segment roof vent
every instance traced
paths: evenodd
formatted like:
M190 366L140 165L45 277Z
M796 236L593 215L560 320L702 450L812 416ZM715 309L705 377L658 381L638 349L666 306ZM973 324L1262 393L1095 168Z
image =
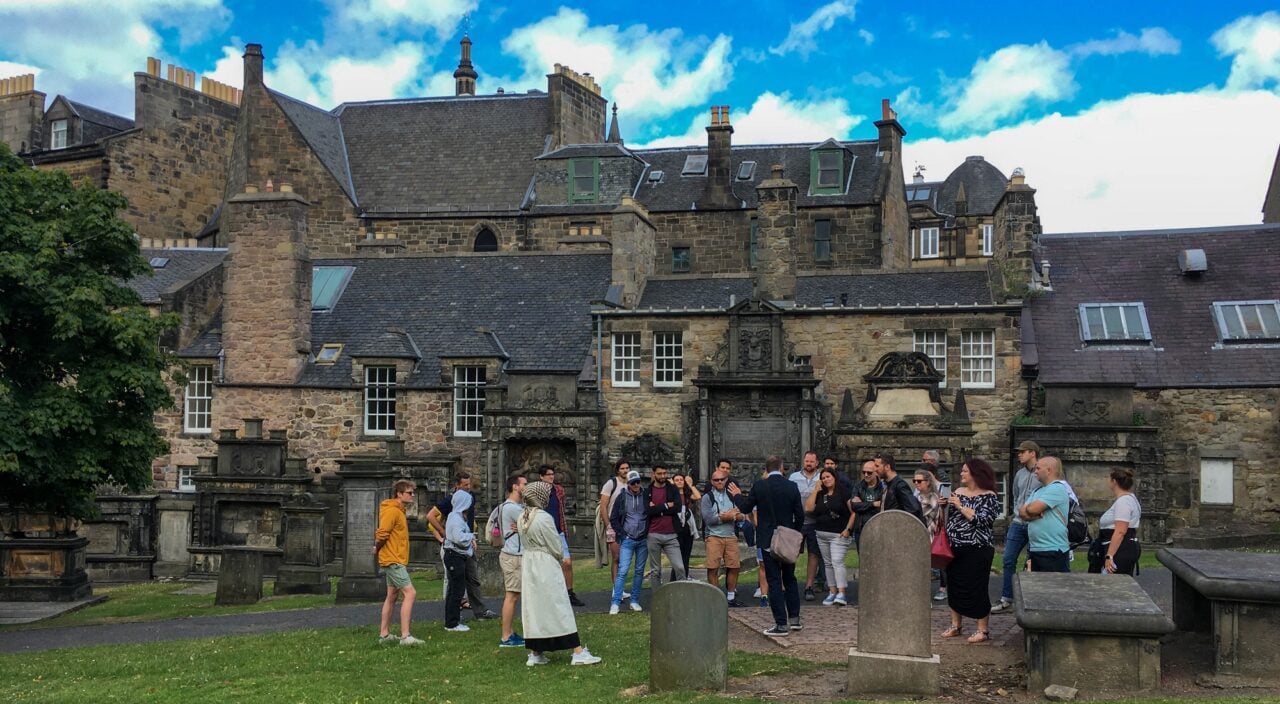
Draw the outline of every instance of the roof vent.
M1178 253L1178 264L1181 271L1184 275L1197 274L1207 271L1207 258L1204 249L1186 249Z

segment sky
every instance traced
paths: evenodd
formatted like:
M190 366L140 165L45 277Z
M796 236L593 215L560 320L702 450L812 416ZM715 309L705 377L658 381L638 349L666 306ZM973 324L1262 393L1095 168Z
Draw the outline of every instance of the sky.
M142 71L149 55L239 87L245 43L263 44L268 86L326 109L350 101L451 94L462 33L471 36L479 93L544 89L555 62L593 75L618 111L623 138L633 147L705 144L710 105L731 105L735 144L874 138L882 98L889 98L905 130L904 168L909 181L918 166L928 180L941 180L968 155L982 155L1007 175L1019 167L1035 189L1046 233L1256 224L1280 140L1280 14L1274 2L1116 2L992 3L765 0L536 3L477 0L313 0L293 2L230 0L0 0L0 77L35 72L38 89L132 117L134 71Z

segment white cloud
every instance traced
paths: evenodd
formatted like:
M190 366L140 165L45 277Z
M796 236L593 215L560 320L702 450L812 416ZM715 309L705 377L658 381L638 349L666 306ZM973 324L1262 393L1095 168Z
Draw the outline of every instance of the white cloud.
M759 96L746 112L731 112L735 144L763 144L789 142L818 142L829 138L848 139L852 130L865 118L852 114L846 101L841 98L795 100L786 92L779 94L765 92ZM649 148L705 144L707 117L701 113L693 120L686 134L655 139L642 147Z
M462 19L477 8L477 0L330 0L338 22L370 26L391 27L407 26L431 28L440 38L453 35Z
M314 42L308 42L300 46L291 44L283 46L274 60L268 59L265 80L270 87L293 97L327 109L344 102L384 99L415 92L422 87L425 56L422 46L411 42L404 42L387 47L381 54L365 58L346 56L330 56L322 46ZM452 93L452 77L448 91Z
M732 38L722 34L712 40L702 37L687 39L679 29L651 30L646 25L591 25L587 16L579 10L561 7L556 14L515 30L502 43L502 49L520 60L525 75L515 79L489 78L485 84L501 83L509 89L546 88L546 76L558 62L582 73L590 73L601 86L605 95L617 101L620 111L633 125L651 118L664 117L689 106L709 104L711 95L727 86L734 74L728 57L732 48Z
M1029 184L1037 189L1037 202L1045 231L1054 232L1228 225L1260 222L1261 206L1280 134L1280 95L1265 91L1206 91L1162 95L1138 94L1098 104L1075 116L1057 114L978 136L951 141L937 138L906 143L904 163L927 165L932 178L942 179L968 155L981 154L1008 175L1018 166L1025 170ZM1216 177L1205 178L1209 168ZM1232 129L1222 129L1226 120Z
M886 82L884 78L868 71L862 71L851 78L851 82L855 85L877 88L883 86Z
M38 89L50 94L71 94L77 99L114 112L132 114L132 73L145 70L145 57L163 52L157 27L177 29L182 44L188 44L225 25L231 16L220 0L113 0L109 2L88 2L84 0L47 0L37 3L0 0L0 26L4 27L4 41L0 46L0 60L42 68Z
M1035 45L1017 44L1001 48L989 57L980 59L975 64L968 78L961 82L958 95L949 111L938 120L942 130L952 132L964 129L989 129L1004 119L1017 115L1032 101L1048 103L1068 98L1074 93L1075 85L1067 54L1053 48L1043 41Z
M7 61L0 61L0 78L5 78L28 74L35 74L38 76L41 72L41 68L26 64Z
M1221 56L1233 56L1231 70L1226 86L1233 89L1247 89L1280 84L1280 13L1272 11L1261 15L1241 17L1219 30L1211 37L1211 41Z
M860 28L857 33L860 38L868 45L874 43L876 36L872 33L864 28Z
M1122 30L1118 31L1112 38L1091 40L1069 47L1070 52L1078 56L1101 55L1113 55L1137 52L1153 56L1178 54L1181 49L1181 42L1161 27L1143 28L1138 36Z
M951 37L950 31L945 29L941 29L933 32L930 36L931 39L947 39Z
M802 57L806 57L816 48L814 38L821 32L830 30L838 19L845 18L852 20L855 15L855 3L851 0L836 0L817 9L806 19L798 23L792 23L785 39L777 47L770 47L769 52L780 56L793 52L799 53Z

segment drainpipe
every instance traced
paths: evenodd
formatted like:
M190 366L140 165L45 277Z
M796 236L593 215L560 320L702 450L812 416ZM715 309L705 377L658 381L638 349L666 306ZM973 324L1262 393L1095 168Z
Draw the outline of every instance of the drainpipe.
M602 315L595 312L597 340L596 369L597 401L599 410L603 410L602 369Z

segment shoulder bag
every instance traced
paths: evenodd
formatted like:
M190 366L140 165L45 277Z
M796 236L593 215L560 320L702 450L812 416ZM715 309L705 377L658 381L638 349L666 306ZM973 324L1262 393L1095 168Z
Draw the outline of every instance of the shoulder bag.
M803 536L801 532L789 527L782 526L777 522L772 502L770 502L770 514L774 521L775 527L769 550L775 559L788 564L795 564L798 559L803 543Z
M931 566L935 569L945 569L954 558L946 529L946 515L947 507L943 506L940 518L940 525L933 539L930 552L931 558Z

